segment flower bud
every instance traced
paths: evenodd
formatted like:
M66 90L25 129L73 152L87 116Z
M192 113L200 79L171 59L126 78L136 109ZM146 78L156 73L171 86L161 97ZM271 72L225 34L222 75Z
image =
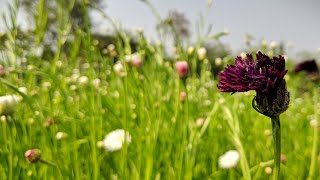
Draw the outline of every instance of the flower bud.
M132 60L132 64L138 68L142 66L142 63L140 58L136 58Z
M123 65L121 62L117 62L113 67L114 70L116 74L122 77L126 75L124 66Z
M10 115L14 113L17 105L18 105L18 103L23 99L19 96L15 95L7 95L5 96L0 96L0 115Z
M265 168L265 173L269 175L272 174L272 168L268 166L268 167Z
M189 69L188 67L188 63L185 61L177 61L175 65L177 71L179 76L182 78L186 78L188 74Z
M31 150L27 150L24 155L25 155L26 160L31 163L35 163L39 161L41 158L41 151L38 149L29 149Z
M216 58L215 60L215 64L216 66L220 66L222 63L222 59L220 58Z
M269 117L273 117L279 115L288 109L290 100L290 95L287 89L286 85L286 81L284 79L280 82L279 86L275 86L274 89L271 89L270 92L266 93L258 91L256 96L254 100L256 101L256 105L255 108L257 108L260 112L261 113Z
M187 96L186 92L183 91L181 92L180 93L179 99L181 103L182 101L182 103L186 100Z
M67 138L68 136L68 134L64 132L57 132L56 137L57 140L61 140Z
M80 86L84 86L88 85L89 81L89 78L86 76L81 76L80 78L79 76L78 82Z
M270 47L273 49L274 49L278 46L277 42L273 41L270 43Z
M194 47L193 46L189 46L187 50L188 55L192 55L194 51Z
M204 47L200 47L202 48L199 48L197 52L199 60L203 60L206 56L207 51Z
M287 160L286 155L285 154L281 154L280 159L281 163L285 164Z
M97 78L93 80L92 83L94 87L98 89L100 87L101 81L99 78Z

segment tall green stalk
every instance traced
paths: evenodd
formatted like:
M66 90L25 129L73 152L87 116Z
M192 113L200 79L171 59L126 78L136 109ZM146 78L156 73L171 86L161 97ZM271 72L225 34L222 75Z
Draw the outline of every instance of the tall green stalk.
M271 117L272 126L272 130L274 143L274 167L273 180L278 180L280 176L280 165L281 147L281 137L280 120L278 114L277 116Z
M317 109L318 108L316 105L314 106L315 118L316 125L313 129L313 142L311 158L310 168L308 178L308 180L310 180L314 179L315 174L317 166L317 159L318 149L318 145L319 139L318 141L319 135L318 131L317 127L318 128ZM313 96L314 94L315 105L318 101L318 94L317 90L314 90Z

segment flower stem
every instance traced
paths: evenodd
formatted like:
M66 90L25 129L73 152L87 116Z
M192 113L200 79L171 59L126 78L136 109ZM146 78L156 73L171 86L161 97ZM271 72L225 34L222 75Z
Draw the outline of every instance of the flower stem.
M42 159L38 160L42 163L52 166L57 166L55 164L49 161Z
M280 165L281 147L281 138L280 121L279 116L273 116L275 117L271 117L272 124L272 128L274 144L274 167L273 180L278 180L280 176Z
M314 108L315 115L315 119L314 119L316 123L315 127L313 129L313 143L311 159L310 169L309 171L308 180L310 180L314 179L315 174L317 167L317 159L319 138L318 125L317 115L320 115L316 113L318 112L319 113L317 110L317 106L314 106L315 110ZM314 94L315 104L317 103L319 99L318 98L318 94L316 89L313 94Z

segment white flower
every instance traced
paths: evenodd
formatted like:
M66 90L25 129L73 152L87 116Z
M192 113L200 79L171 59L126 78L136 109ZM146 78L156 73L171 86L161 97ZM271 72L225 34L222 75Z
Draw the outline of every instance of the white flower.
M43 88L48 89L51 87L51 83L49 82L43 82L42 85Z
M220 58L216 58L215 60L215 64L216 66L220 66L222 63L222 59Z
M56 63L56 66L59 68L61 68L63 64L62 61L58 60Z
M67 136L67 133L63 132L57 132L56 137L57 140L61 140L67 138L68 134Z
M79 85L84 86L88 85L89 79L87 76L83 76L79 77L78 81Z
M227 169L232 168L236 166L240 158L240 155L238 151L234 150L229 150L231 151L227 151L226 153L219 157L219 166L224 169Z
M41 57L43 53L44 49L45 48L41 45L37 47L33 47L32 49L32 53L37 57Z
M13 113L14 113L16 105L23 99L19 96L15 95L7 95L5 96L0 96L0 115L9 115Z
M135 30L139 33L142 34L144 31L143 27L139 27Z
M241 52L240 54L241 58L245 59L246 57L246 53L245 52Z
M310 126L313 127L317 127L318 123L316 119L312 119L310 122Z
M270 43L270 47L273 49L274 49L278 46L277 42L273 41Z
M117 62L113 67L113 68L117 75L121 76L125 76L125 72L123 64L121 62Z
M98 78L97 78L93 80L92 83L95 88L99 88L100 84L101 84L101 80Z
M189 46L187 50L188 55L192 55L192 54L194 51L194 47L193 46Z
M104 147L106 150L111 152L114 151L120 150L125 142L128 144L132 143L131 142L131 138L130 134L122 129L119 129L115 130L106 135L103 141Z
M205 58L207 51L204 47L200 47L202 48L199 48L197 52L199 60L203 60Z
M86 63L82 64L82 66L83 69L87 69L91 66L90 65L89 63Z
M261 42L261 46L266 47L268 44L267 40L263 39Z
M270 167L266 167L265 169L265 173L269 175L270 174L272 174L272 168Z
M26 87L19 87L18 90L23 93L26 94L28 93L26 92L28 92Z
M107 47L108 51L110 52L115 50L115 45L111 44L110 43Z
M132 60L132 55L131 54L129 55L125 55L125 57L124 58L127 63L130 63Z

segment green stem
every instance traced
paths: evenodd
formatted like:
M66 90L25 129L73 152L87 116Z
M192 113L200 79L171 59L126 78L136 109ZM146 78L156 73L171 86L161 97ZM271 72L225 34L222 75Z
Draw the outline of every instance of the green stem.
M280 165L281 147L281 136L280 121L279 116L274 116L276 117L271 117L272 124L272 128L274 144L274 167L273 180L278 180L280 176Z
M314 178L314 176L316 168L317 153L318 149L317 147L318 145L318 132L317 127L314 128L313 141L312 153L311 160L310 169L308 177L309 180L310 178L310 180Z
M318 146L318 139L319 137L318 128L317 111L317 106L313 106L315 107L315 117L316 125L313 129L313 143L311 159L310 169L309 171L308 180L310 180L314 179L315 174L317 166L317 162ZM318 94L316 90L315 90L313 94L314 94L315 102L315 104L318 100Z
M57 166L53 163L49 161L42 159L38 160L42 163L52 166L56 167Z

